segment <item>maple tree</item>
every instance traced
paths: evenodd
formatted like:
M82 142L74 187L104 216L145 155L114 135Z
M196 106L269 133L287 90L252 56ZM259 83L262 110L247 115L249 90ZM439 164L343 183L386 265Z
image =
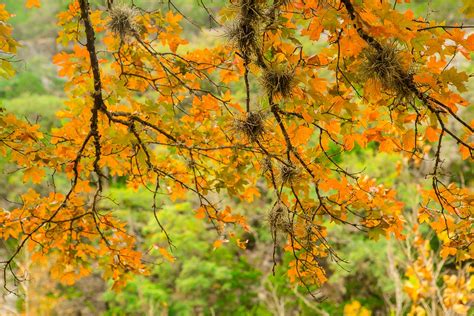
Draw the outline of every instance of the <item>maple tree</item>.
M244 216L234 213L231 206L220 203L219 194L250 202L261 194L257 184L263 181L275 200L267 218L276 249L280 238L287 240L285 250L294 256L288 271L289 279L310 289L327 281L320 259L342 260L327 240L328 223L352 226L375 239L381 236L405 239L403 205L396 197L396 192L357 171L341 167L337 157L356 148L375 144L380 152L400 152L416 164L431 160L430 189L423 189L424 200L419 211L419 222L430 227L442 241L441 257L453 256L460 264L474 258L472 214L474 201L472 191L443 175L442 148L448 142L455 142L463 159L473 160L474 124L462 115L468 103L461 95L470 77L451 63L460 54L469 60L474 49L474 34L468 35L463 25L444 25L415 16L410 10L397 11L399 1L359 0L233 0L215 16L208 12L227 39L205 49L188 49L182 34L183 17L170 1L169 9L152 11L109 0L105 6L92 6L88 0L75 0L58 17L58 41L65 49L53 59L61 76L66 78L67 107L56 114L63 124L46 135L38 125L23 121L8 113L0 112L0 152L21 168L24 180L39 184L48 176L63 174L70 180L69 188L42 195L31 188L21 196L22 206L0 211L0 237L18 241L15 249L3 263L4 284L8 290L8 274L20 280L20 268L15 264L18 254L26 248L35 262L44 262L49 257L55 259L51 275L67 285L92 272L98 262L106 279L113 279L115 289L124 285L131 273L147 274L147 266L125 224L100 205L107 198L106 183L113 177L123 177L130 188L144 187L154 193L150 204L160 230L167 231L161 223L157 195L168 194L172 200L185 199L192 193L198 201L195 216L212 224L218 233L214 247L220 247L227 238L244 248L246 242L235 237L235 227L251 230ZM19 44L11 37L12 30L8 23L9 15L0 4L0 46L2 51L0 75L9 77L15 74L10 60ZM173 262L172 236L168 236L168 246L156 247L156 253ZM244 98L232 92L238 82L245 86ZM466 1L464 13L472 16L472 6ZM29 1L26 7L40 7L40 1Z

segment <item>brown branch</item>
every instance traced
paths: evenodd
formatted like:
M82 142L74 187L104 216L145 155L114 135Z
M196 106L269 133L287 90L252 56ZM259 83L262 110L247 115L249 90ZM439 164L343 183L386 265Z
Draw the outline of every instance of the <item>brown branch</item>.
M434 29L439 28L444 29L442 30L451 29L463 29L474 28L474 25L470 25L452 26L445 26L437 25L439 26L434 26L426 27L418 29L417 28L417 32Z

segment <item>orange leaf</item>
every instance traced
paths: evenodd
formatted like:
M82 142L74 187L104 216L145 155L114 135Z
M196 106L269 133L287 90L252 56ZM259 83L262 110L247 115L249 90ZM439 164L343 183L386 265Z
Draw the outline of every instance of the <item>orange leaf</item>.
M216 240L213 244L213 248L214 250L220 248L222 245L224 241L225 240L220 239L218 240Z
M455 256L457 252L456 248L443 246L442 250L440 252L441 257L444 259L448 257L450 255Z
M158 249L160 253L164 258L170 262L174 262L176 260L175 257L170 254L166 249L162 247L158 247Z
M379 148L380 152L386 152L388 153L393 152L394 148L396 148L395 144L389 139L381 142Z
M40 0L27 0L25 5L27 9L28 8L32 8L34 7L39 8L41 4L40 5Z
M432 72L438 74L440 74L443 68L446 64L446 61L443 60L437 61L437 58L434 56L432 56L429 60L427 64L427 66L430 70Z
M415 143L415 132L412 130L410 130L406 133L405 133L402 139L402 142L404 149L409 151L413 150L416 144Z
M434 142L438 140L438 130L430 126L430 127L427 128L425 132L426 140L427 138L430 142Z
M236 240L238 247L240 247L242 249L246 249L246 248L248 241L249 240L242 241L239 239Z
M75 274L72 272L67 272L61 277L60 282L66 285L70 285L74 284L77 278Z
M254 187L250 187L245 190L245 191L242 195L243 199L247 201L248 202L253 202L255 197L259 197L260 195L260 193L258 189Z
M463 160L465 160L471 156L469 148L461 144L460 147L461 156Z
M204 207L200 207L200 208L196 210L196 212L195 217L199 219L203 219L205 218L207 214L205 209Z
M293 145L297 146L306 144L309 140L315 129L307 127L303 125L295 125L290 128L289 132L291 139L292 137Z
M33 183L37 184L41 183L42 180L45 175L45 171L44 170L37 167L30 167L25 170L23 177L23 181L26 182L27 182L30 178Z
M355 139L353 135L351 134L344 136L344 147L347 151L351 151L354 147L354 141Z
M311 123L313 122L313 117L312 117L307 113L309 112L304 111L300 114L302 114L303 118L306 122L310 124Z
M182 18L183 17L179 14L173 14L173 12L172 11L168 11L165 18L167 22L171 24L173 26L177 26L179 22Z

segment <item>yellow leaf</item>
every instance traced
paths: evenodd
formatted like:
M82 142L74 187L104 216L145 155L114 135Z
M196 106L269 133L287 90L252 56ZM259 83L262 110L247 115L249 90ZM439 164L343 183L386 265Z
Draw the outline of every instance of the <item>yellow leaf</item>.
M430 216L427 212L423 212L418 215L418 219L419 223L428 222L429 218L430 220Z
M356 300L348 304L347 303L344 307L344 316L353 316L358 315L358 311L360 310L361 306L360 302L359 302Z
M361 305L362 304L358 301L356 300L348 304L347 303L344 307L344 316L370 316L371 312L367 309Z
M469 307L465 305L461 304L454 304L453 306L453 310L458 314L463 315L467 315L468 311L469 311Z

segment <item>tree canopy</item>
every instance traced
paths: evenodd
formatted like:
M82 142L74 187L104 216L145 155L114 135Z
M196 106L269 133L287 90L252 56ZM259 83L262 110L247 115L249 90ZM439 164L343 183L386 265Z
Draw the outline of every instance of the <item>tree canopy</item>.
M27 249L36 263L55 258L51 275L65 284L72 284L99 266L105 279L113 279L116 290L124 286L131 274L148 274L149 264L128 227L106 207L107 187L111 181L122 181L131 189L145 188L154 195L149 205L159 230L168 231L161 221L159 195L169 195L172 200L196 199L195 216L216 229L215 249L229 240L244 249L249 241L240 239L235 231L252 229L245 216L235 211L232 202L222 202L222 195L237 201L251 202L267 189L273 200L267 219L274 243L273 256L281 240L285 241L284 250L293 256L287 272L290 279L312 291L328 279L320 259L343 260L328 240L328 225L347 225L373 238L408 238L402 204L394 190L363 174L364 170L342 167L339 157L369 145L379 152L399 153L415 165L426 164L429 170L424 174L429 185L419 187L423 198L418 211L418 223L434 231L442 243L440 254L462 263L474 258L473 227L474 194L442 164L447 155L457 155L472 163L474 144L474 119L466 109L471 105L462 96L470 76L456 66L456 58L470 59L474 52L474 35L467 32L472 26L448 25L417 16L410 10L398 10L403 1L353 0L232 0L216 9L201 3L209 18L209 36L215 39L208 48L191 48L182 33L183 27L202 27L170 1L153 11L129 2L73 0L58 17L59 32L57 39L64 49L53 58L61 77L65 77L66 105L57 114L59 125L46 133L39 124L0 111L0 152L16 165L25 182L50 183L48 194L31 188L22 193L20 202L0 211L0 238L16 241L15 247L3 264L3 276L6 289L14 291L10 276L20 281L22 268L16 264L20 252ZM0 76L13 77L16 48L20 45L12 36L8 11L0 4ZM173 236L167 234L168 243L150 250L173 262ZM462 10L467 17L474 17L474 6L467 0ZM28 0L25 7L41 10L41 0ZM62 176L69 180L57 186L55 179ZM245 88L243 94L234 92L241 82Z

